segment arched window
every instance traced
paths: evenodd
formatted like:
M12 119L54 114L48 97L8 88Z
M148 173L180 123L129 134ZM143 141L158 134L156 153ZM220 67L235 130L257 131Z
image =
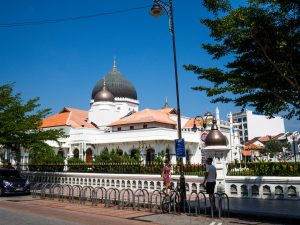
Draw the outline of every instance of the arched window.
M122 156L123 154L123 150L118 148L116 151L118 155Z
M275 196L276 198L280 198L280 199L284 197L283 188L282 187L278 185L278 186L275 187Z
M73 157L78 159L79 157L79 150L77 148L73 150Z
M132 149L130 153L130 157L137 161L141 160L140 159L140 150L138 149Z
M64 153L63 150L59 150L57 153L57 155L61 157L62 159L64 157Z
M148 149L146 155L146 162L153 162L155 159L155 150L151 148L152 149Z
M233 195L237 195L237 186L234 184L233 183L230 187L230 193Z
M88 148L86 151L86 163L92 163L93 161L93 152L91 148Z
M297 197L296 187L292 186L289 186L288 189L288 197Z
M270 186L266 185L264 186L263 187L263 195L266 196L271 196L271 191Z
M241 196L243 197L247 197L248 195L248 187L246 185L242 185L241 188Z

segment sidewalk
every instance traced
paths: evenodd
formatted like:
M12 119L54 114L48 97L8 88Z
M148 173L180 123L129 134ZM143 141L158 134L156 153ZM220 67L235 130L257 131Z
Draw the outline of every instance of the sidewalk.
M172 214L158 214L142 217L140 219L160 224L185 225L201 224L261 224L300 224L300 200L284 200L262 199L238 198L230 198L229 201L230 203L229 208L230 212L229 219L225 216L221 218L218 218L218 213L215 213L214 223L208 222L211 217L210 211L208 211L206 216L202 215L197 217L193 216L188 216L185 214L176 215Z
M87 225L88 224L94 225L98 224L113 225L117 224L122 225L128 224L133 225L197 225L272 225L300 224L300 200L275 200L261 199L239 198L230 198L230 218L225 217L219 218L216 212L216 217L212 218L209 210L206 215L195 216L177 213L163 214L150 212L149 209L143 210L132 210L131 208L120 210L117 206L113 207L104 207L104 203L96 206L89 204L71 203L67 201L63 201L35 198L28 196L18 196L14 197L0 197L0 208L10 208L14 210L15 215L18 211L32 213L49 217L54 217L61 220L74 222L73 224Z

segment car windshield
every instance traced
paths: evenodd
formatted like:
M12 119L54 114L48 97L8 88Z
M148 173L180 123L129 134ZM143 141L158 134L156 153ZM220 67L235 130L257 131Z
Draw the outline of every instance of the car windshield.
M16 170L0 170L0 177L3 178L7 179L10 178L20 178L20 175L18 171Z

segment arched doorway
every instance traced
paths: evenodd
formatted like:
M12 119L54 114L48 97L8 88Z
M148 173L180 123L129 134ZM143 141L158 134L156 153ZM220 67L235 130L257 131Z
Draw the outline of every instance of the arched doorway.
M140 161L140 150L138 149L132 149L130 152L130 158L134 159L137 163L138 162Z
M79 150L77 148L73 150L73 157L78 159L79 157Z
M57 153L57 155L61 157L62 158L64 158L64 151L63 150L59 150Z
M119 156L122 156L123 154L123 150L121 149L117 149L116 152Z
M146 162L153 162L155 159L155 150L151 148L152 149L148 149L146 155Z
M85 158L86 163L92 163L93 161L93 153L92 149L88 148L86 151L86 160Z

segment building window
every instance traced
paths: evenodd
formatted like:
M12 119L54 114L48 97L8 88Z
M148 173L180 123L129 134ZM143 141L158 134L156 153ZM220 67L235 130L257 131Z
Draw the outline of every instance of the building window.
M243 117L243 121L247 121L247 117Z
M143 124L143 128L146 129L147 128L147 124Z
M152 162L155 160L155 150L153 149L148 149L146 155L146 162L149 162L147 163Z
M130 130L133 130L134 128L134 126L130 126Z
M74 149L73 154L74 159L75 158L79 158L79 151L76 147L76 149Z
M121 127L118 127L117 130L120 131L121 131Z
M238 118L238 122L242 122L242 119L240 118Z

